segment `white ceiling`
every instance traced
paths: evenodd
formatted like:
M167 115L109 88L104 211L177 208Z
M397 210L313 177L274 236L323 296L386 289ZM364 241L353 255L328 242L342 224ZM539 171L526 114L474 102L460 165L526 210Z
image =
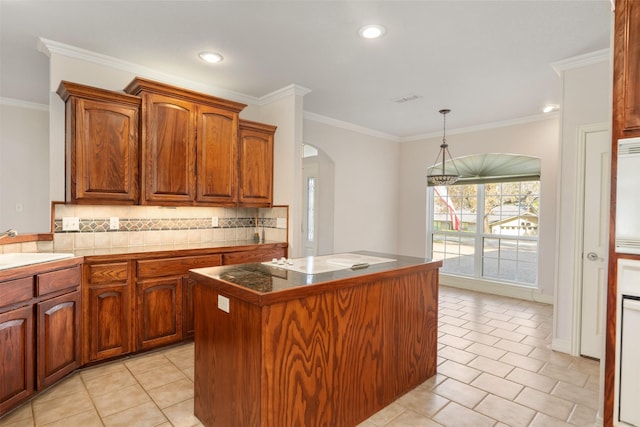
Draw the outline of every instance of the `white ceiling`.
M610 47L611 13L609 1L523 1L513 0L491 1L293 1L64 1L0 0L0 97L48 104L48 58L37 50L38 36L224 89L259 98L293 83L312 90L304 98L304 110L400 138L441 131L442 123L441 108L450 108L453 112L447 116L447 129L452 129L538 116L544 103L561 103L561 82L551 64ZM377 41L358 38L359 26L375 22L386 26L388 32ZM225 60L216 66L203 63L196 55L205 49L221 52ZM394 99L417 94L419 99L399 104Z

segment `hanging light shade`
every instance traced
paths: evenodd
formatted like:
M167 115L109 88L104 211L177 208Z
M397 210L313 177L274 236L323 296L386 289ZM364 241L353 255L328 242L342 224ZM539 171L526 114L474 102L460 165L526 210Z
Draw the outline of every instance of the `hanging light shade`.
M442 142L439 153L427 177L430 184L435 186L448 185L454 184L459 178L460 174L450 153L446 141L446 115L452 110L448 109L442 109L438 111L443 115L443 135ZM447 155L453 168L446 169Z

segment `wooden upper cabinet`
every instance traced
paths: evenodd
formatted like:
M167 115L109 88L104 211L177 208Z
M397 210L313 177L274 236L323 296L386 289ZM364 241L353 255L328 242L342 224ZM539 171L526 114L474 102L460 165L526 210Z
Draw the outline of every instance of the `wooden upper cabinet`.
M237 200L237 171L238 149L237 138L238 118L237 114L219 108L203 105L198 107L197 124L197 192L196 201L221 205L235 206Z
M614 44L614 114L614 129L614 133L622 137L640 136L640 82L638 78L640 74L640 1L616 1L616 8ZM615 129L617 120L618 133Z
M138 126L141 101L139 97L63 81L56 92L66 103L66 200L73 203L108 204L136 204L139 200L139 163Z
M195 161L196 157L195 132L195 104L161 95L144 93L143 98L143 115L145 119L143 123L142 160L144 198L143 203L164 204L192 204L195 197Z
M136 77L125 89L126 93L142 96L143 100L142 112L144 119L142 123L142 173L145 177L142 204L187 205L234 205L236 198L235 187L237 147L237 126L239 113L246 105L239 103Z
M239 202L240 206L259 207L271 207L273 199L273 166L275 126L243 120L240 120L239 129L239 172L240 176L239 183Z

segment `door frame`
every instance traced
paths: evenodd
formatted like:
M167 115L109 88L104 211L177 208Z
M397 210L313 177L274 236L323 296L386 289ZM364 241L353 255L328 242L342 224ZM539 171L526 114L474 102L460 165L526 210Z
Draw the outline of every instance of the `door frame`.
M573 255L574 277L572 301L572 310L573 314L572 323L571 355L580 357L581 343L582 319L582 293L583 289L582 282L583 276L584 222L585 180L586 142L588 134L593 133L607 131L610 139L611 131L609 123L601 122L578 127L576 180L575 219L574 229L575 245L576 250ZM603 323L605 320L605 313L603 313ZM604 338L603 340L603 352L604 350ZM608 253L603 255L607 257Z

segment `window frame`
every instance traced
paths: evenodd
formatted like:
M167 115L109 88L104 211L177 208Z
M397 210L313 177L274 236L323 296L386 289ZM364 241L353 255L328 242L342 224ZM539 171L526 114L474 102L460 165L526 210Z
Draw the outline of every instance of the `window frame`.
M459 239L463 238L474 239L473 274L469 274L441 271L441 274L488 282L501 283L509 285L531 288L537 288L539 277L539 234L539 226L535 236L508 235L491 233L486 233L484 229L485 199L485 183L465 183L461 185L476 185L477 202L475 231L449 230L434 230L435 204L436 197L434 187L427 186L426 254L433 259L433 249L434 235L455 236ZM521 241L536 241L535 263L525 262L525 264L532 264L535 271L535 279L532 283L484 275L483 271L485 259L484 248L486 239L497 239L500 246L501 240L513 240L517 243ZM540 197L540 180L525 179L517 182L538 181L538 201ZM498 260L509 260L511 259L498 257ZM505 180L504 183L515 182L512 180ZM538 205L538 219L541 211ZM516 255L515 262L519 262Z

